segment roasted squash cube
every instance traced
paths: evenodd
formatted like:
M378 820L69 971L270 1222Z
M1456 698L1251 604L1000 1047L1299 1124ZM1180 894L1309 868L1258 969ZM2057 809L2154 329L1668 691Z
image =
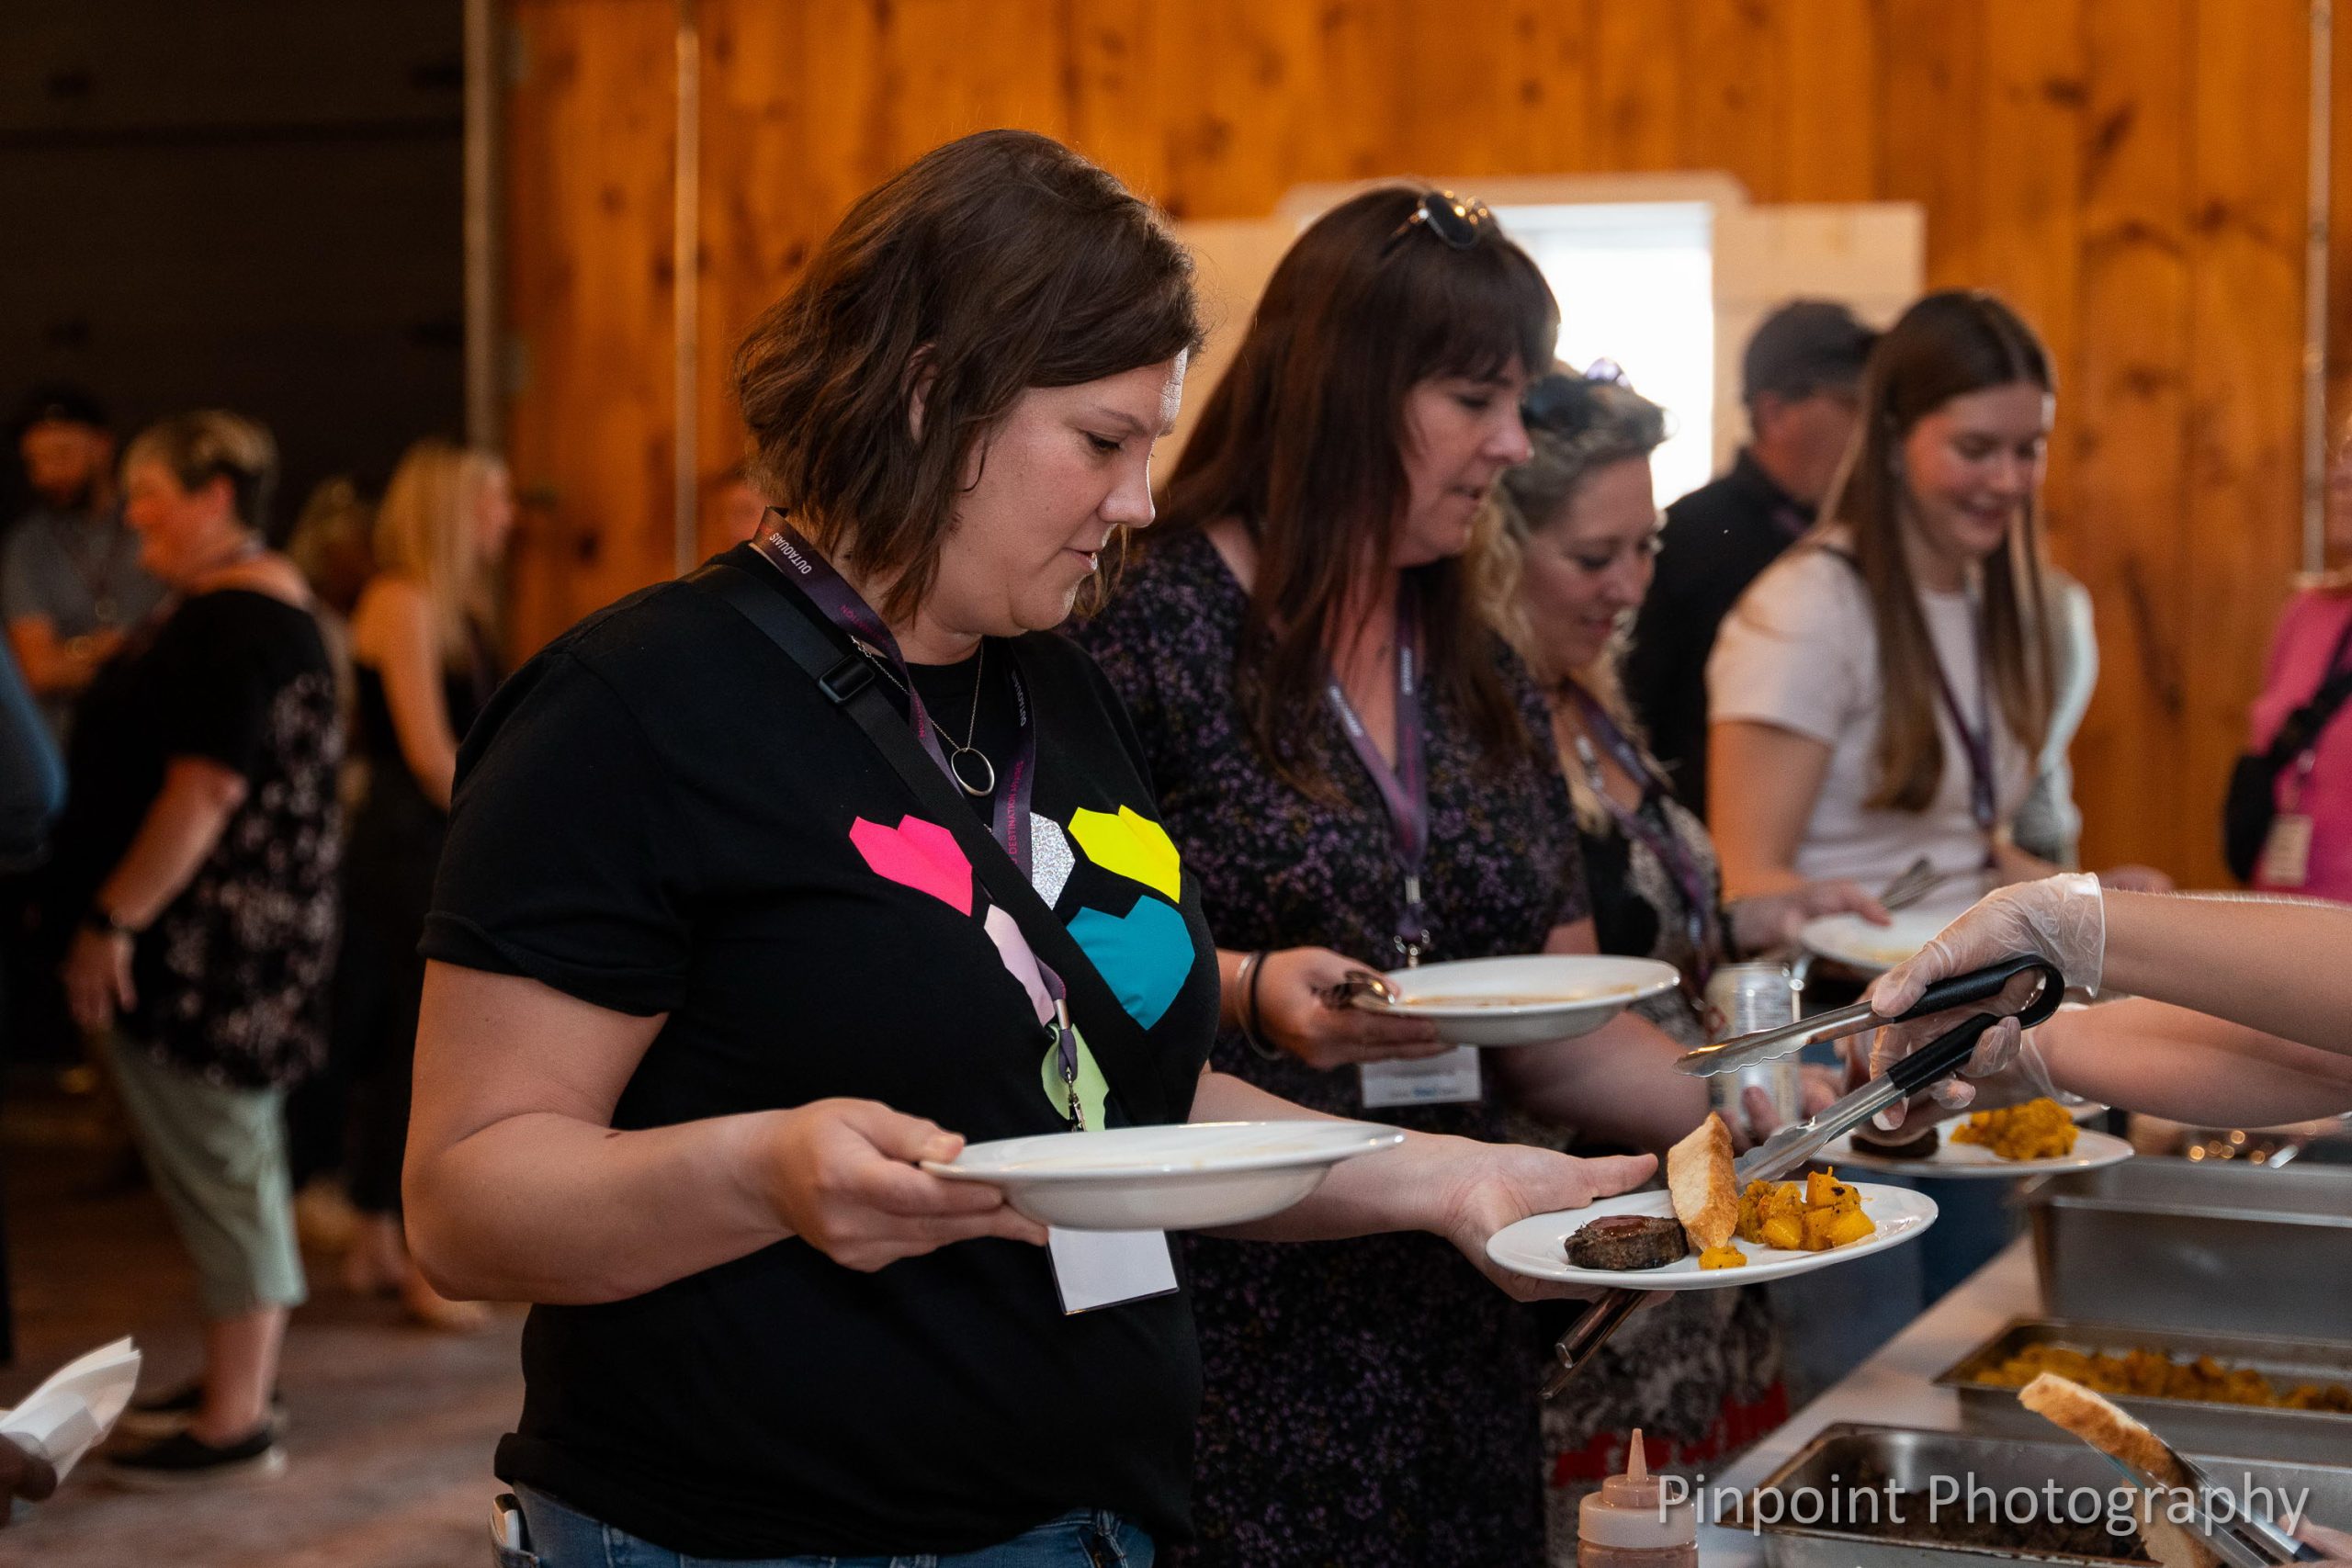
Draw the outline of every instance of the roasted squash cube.
M1727 1244L1704 1249L1699 1256L1698 1266L1702 1270L1744 1267L1748 1263L1747 1257L1736 1247Z
M1857 1207L1850 1210L1840 1209L1833 1212L1827 1234L1830 1247L1839 1247L1861 1240L1874 1234L1875 1224Z
M1767 1216L1761 1226L1761 1241L1768 1247L1785 1251L1804 1250L1804 1244L1802 1221L1782 1212Z

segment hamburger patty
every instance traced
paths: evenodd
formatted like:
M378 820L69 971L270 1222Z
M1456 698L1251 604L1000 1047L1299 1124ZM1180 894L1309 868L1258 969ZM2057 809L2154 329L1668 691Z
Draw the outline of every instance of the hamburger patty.
M1566 1246L1568 1261L1573 1267L1611 1270L1631 1270L1656 1268L1687 1257L1690 1246L1682 1224L1669 1217L1621 1215L1594 1220L1568 1237Z

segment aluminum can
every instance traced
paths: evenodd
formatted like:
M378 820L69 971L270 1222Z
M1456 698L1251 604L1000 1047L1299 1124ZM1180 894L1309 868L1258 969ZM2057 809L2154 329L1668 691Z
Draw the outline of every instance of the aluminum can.
M1798 1016L1798 989L1790 967L1770 962L1724 964L1712 972L1704 995L1705 1021L1713 1043L1791 1024ZM1713 1105L1729 1123L1747 1125L1746 1091L1750 1086L1764 1089L1782 1125L1798 1120L1802 1113L1803 1091L1799 1060L1793 1055L1758 1063L1709 1078Z

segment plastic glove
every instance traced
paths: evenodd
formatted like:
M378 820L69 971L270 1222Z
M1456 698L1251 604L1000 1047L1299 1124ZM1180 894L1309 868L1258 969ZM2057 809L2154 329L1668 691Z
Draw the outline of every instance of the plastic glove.
M1891 1132L1903 1125L1910 1110L1926 1102L1955 1114L1983 1101L1987 1109L2019 1104L2039 1097L2068 1102L2075 1099L2057 1091L2038 1043L2014 1018L2006 1018L1987 1032L1959 1077L1943 1078L1919 1097L1887 1107L1873 1119L1879 1129ZM1870 1055L1870 1077L1883 1076L1904 1055L1935 1040L1966 1014L1959 1010L1880 1030Z
M2105 914L2100 882L2089 874L2070 874L1996 889L1951 922L1913 957L1880 976L1870 991L1871 1005L1883 1016L1895 1017L1916 1004L1929 985L2027 952L2048 959L2060 969L2068 986L2096 991L2102 975L2105 943Z

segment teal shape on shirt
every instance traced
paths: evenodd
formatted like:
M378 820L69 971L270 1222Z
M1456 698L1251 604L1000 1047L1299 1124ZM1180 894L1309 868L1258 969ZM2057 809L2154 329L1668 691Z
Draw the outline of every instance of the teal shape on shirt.
M1097 968L1131 1017L1145 1030L1157 1024L1181 989L1196 956L1189 930L1182 914L1170 905L1144 896L1125 918L1083 907L1069 924L1069 933Z

